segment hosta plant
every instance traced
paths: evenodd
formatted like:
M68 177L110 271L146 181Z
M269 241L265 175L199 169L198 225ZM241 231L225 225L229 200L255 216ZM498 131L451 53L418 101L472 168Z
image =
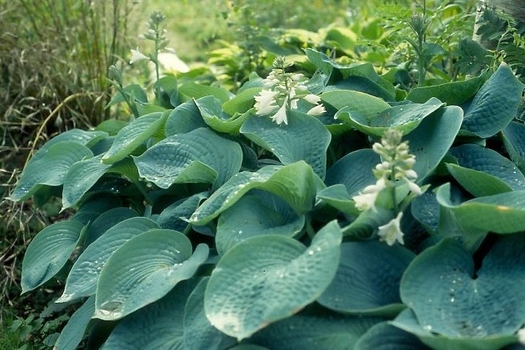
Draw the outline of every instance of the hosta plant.
M129 121L107 120L92 130L69 130L49 141L30 159L10 199L18 202L32 198L39 204L59 196L64 210L74 213L68 220L57 222L42 230L29 245L23 261L22 289L25 294L57 278L65 281L58 303L78 303L78 308L54 345L56 349L75 349L83 340L88 348L120 349L499 349L518 342L518 333L525 323L525 176L525 126L517 118L524 87L504 63L491 74L456 82L415 88L405 97L369 64L339 65L320 52L306 49L306 60L318 70L314 77L305 76L281 58L268 77L253 76L234 94L220 88L183 83L168 75L156 81L154 100L138 85L121 86L112 103L127 103L132 116Z

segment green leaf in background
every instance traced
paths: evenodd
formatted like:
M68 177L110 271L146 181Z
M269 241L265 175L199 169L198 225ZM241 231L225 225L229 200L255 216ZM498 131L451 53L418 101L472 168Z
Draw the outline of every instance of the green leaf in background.
M477 93L465 114L462 128L471 132L482 138L486 138L494 135L505 128L517 115L518 108L522 100L522 93L525 85L518 80L508 65L502 63L497 70L483 85Z
M198 350L206 350L225 349L237 343L235 339L227 336L211 325L210 321L207 319L204 308L204 299L206 287L209 279L208 277L201 280L187 299L186 305L184 311L184 339L185 349Z
M202 263L207 259L209 248L204 244L199 244L192 255L192 248L190 240L183 234L177 231L162 229L152 229L132 238L119 248L110 256L101 272L96 292L96 309L94 317L106 320L112 320L119 319L163 297L179 282L191 278Z
M256 116L253 116L246 121L241 129L241 133L260 146L270 151L285 165L286 165L302 160L309 164L320 178L324 180L326 169L326 152L331 140L331 135L326 129L324 125L316 118L299 112L288 111L288 125L278 125L269 118Z
M235 113L230 116L223 109L221 100L217 99L212 96L206 96L195 101L196 104L206 124L213 129L219 132L226 133L233 135L239 135L239 130L245 121L252 113L249 111L242 113Z
M301 231L305 223L305 217L297 215L284 200L274 194L261 191L253 190L241 198L232 206L223 212L220 216L217 225L217 230L215 239L217 251L221 255L240 242L248 238L261 235L273 234L293 237Z
M212 273L206 289L204 305L207 317L214 326L226 334L235 337L239 340L247 338L260 329L275 321L291 316L318 298L329 284L335 275L339 261L342 236L338 224L334 221L328 224L316 234L309 248L294 239L278 235L269 235L253 237L242 242L230 249L221 259Z
M402 299L416 314L419 324L425 329L447 338L479 339L484 337L486 342L510 336L522 327L525 316L525 291L522 282L525 278L525 272L522 267L525 266L525 241L521 233L507 236L499 236L496 242L484 257L480 268L475 267L473 259L460 242L452 238L446 238L436 245L426 250L413 260L403 276L400 290ZM500 349L494 345L492 349Z
M416 87L409 92L406 99L417 103L423 103L432 98L436 98L448 105L461 105L469 100L474 96L485 81L485 77L481 76L475 78L459 81L448 82L443 84L419 87Z
M335 277L332 282L317 301L322 305L332 310L342 313L361 315L386 316L395 316L405 307L402 303L399 294L399 286L401 278L406 268L415 256L412 252L400 245L390 247L383 242L375 241L368 242L346 242L341 245L341 260Z
M193 278L179 283L165 296L156 302L141 309L135 312L119 322L107 340L104 345L103 350L117 350L121 349L132 350L159 349L186 349L184 342L184 314L185 306L189 297L198 283L198 279Z
M486 196L514 190L525 190L525 178L518 168L512 162L495 151L475 144L466 144L451 149L450 153L454 156L459 165L451 164L447 164L447 167L452 176L468 191L476 197Z
M411 309L406 309L398 315L395 320L390 322L393 326L415 335L425 344L432 349L439 350L495 350L506 349L505 346L517 342L517 337L514 335L498 335L487 337L450 337L434 333L431 328L423 327L418 321L417 317Z
M64 210L77 204L85 193L102 177L111 166L107 164L103 164L100 157L94 157L86 159L77 162L71 166L64 179L62 195L62 206Z
M61 186L67 173L73 164L87 157L93 157L92 151L83 144L73 141L65 141L55 143L44 150L39 151L36 156L29 161L24 169L16 186L9 198L14 201L22 201L31 197L42 185L51 186Z
M319 350L323 349L338 350L342 350L353 349L358 340L373 326L383 320L379 318L347 316L333 313L329 313L324 310L318 310L314 309L303 312L270 325L250 337L249 341L259 345L262 345L269 349L294 350Z
M101 271L109 257L120 247L132 238L151 229L157 229L160 227L153 221L144 217L134 217L122 221L110 228L94 242L87 247L78 258L73 265L66 281L65 289L62 295L56 302L65 302L86 296L94 295L96 290L96 285Z
M112 119L107 119L103 121L95 127L95 130L105 132L109 134L109 136L113 136L117 135L120 130L124 127L128 125L129 122L124 120L119 120L111 118Z
M436 194L440 205L450 210L454 214L454 218L457 223L467 231L492 232L501 234L505 234L519 232L525 230L525 220L523 220L525 213L525 190L508 192L489 196L475 198L464 202L458 205L450 202L450 184L441 185Z
M176 134L166 138L153 146L141 155L134 159L141 177L154 183L161 188L165 189L176 183L214 183L214 187L219 187L240 170L242 162L242 149L238 143L219 136L208 128L200 128L184 134Z
M95 310L95 297L93 296L86 300L82 306L76 310L62 330L54 346L53 350L74 350L78 348L83 338L84 334L93 315Z
M202 85L192 82L187 82L179 87L179 92L183 97L184 100L194 99L198 99L203 97L210 96L216 98L222 102L225 102L231 99L234 96L226 89L213 86Z
M413 168L418 175L418 181L420 182L426 177L432 173L447 153L452 145L460 129L463 118L462 109L456 106L448 106L424 119L418 127L403 139L409 142L410 153L416 155L416 162Z
M245 194L250 190L257 188L263 190L276 194L289 204L299 217L313 208L316 193L325 186L321 179L315 174L310 166L303 161L300 161L286 166L266 166L256 172L242 172L235 175L215 192L195 211L190 219L191 224L205 224L212 220L225 210L229 208Z
M406 350L424 350L431 349L424 345L417 337L412 334L395 327L385 322L381 322L370 328L359 340L356 344L354 350L399 350L401 349Z
M180 133L186 133L202 127L207 127L207 125L202 118L201 114L199 110L196 105L194 100L190 100L181 104L175 108L173 110L168 117L165 124L165 132L167 136L169 136Z
M121 160L132 153L136 148L142 144L149 138L161 130L170 112L155 112L153 113L144 115L132 121L125 127L120 130L116 137L112 146L107 153L103 156L102 161L107 164L111 164Z
M503 141L506 149L509 154L510 158L521 171L522 173L525 172L525 125L521 123L516 122L512 122L507 125L507 127L502 131Z
M352 198L348 193L346 187L342 184L336 184L323 189L318 192L316 198L321 200L329 205L345 214L357 217L361 213L355 206L355 202Z
M38 233L29 245L23 259L21 281L22 293L25 293L38 287L49 280L59 272L67 262L80 239L83 231L84 225L75 221L64 221L52 224Z

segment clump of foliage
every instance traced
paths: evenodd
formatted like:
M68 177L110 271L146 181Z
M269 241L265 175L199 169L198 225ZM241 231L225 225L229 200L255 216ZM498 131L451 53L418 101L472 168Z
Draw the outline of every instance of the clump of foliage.
M253 75L234 93L222 88L178 81L174 76L162 76L153 87L153 99L139 85L124 85L118 68L112 70L118 92L110 104L125 103L131 114L129 121L110 119L89 130L73 129L54 137L34 154L9 198L16 202L32 198L40 204L58 197L63 210L73 210L74 216L45 227L30 244L23 261L22 290L26 294L56 279L65 285L57 302L80 304L55 343L57 349L73 349L84 340L89 348L119 349L178 348L189 349L298 348L302 349L379 348L386 338L390 347L422 349L476 348L497 349L516 343L525 315L523 281L525 193L524 124L517 118L524 86L505 63L483 75L469 79L403 87L395 83L396 67L380 76L371 63L343 64L317 50L307 48L296 64L281 58L268 76Z

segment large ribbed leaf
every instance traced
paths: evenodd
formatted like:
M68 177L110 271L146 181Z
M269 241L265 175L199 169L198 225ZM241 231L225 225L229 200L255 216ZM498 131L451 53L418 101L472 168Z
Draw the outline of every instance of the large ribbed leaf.
M21 279L22 293L35 289L50 279L60 271L70 257L73 251L79 242L84 225L75 221L64 221L55 223L45 228L36 235L29 245L23 259L22 266L22 275Z
M62 206L64 209L69 208L77 204L85 193L102 177L111 166L107 164L103 164L100 157L93 157L91 158L85 159L75 163L70 168L64 179L64 182L62 194Z
M369 242L346 242L341 245L341 261L333 281L318 300L320 304L330 309L340 312L361 315L365 314L381 316L389 316L396 315L403 307L399 294L399 285L401 277L409 263L414 258L414 254L403 247L399 245L391 247L379 241Z
M379 318L347 316L333 313L329 313L324 310L317 310L313 308L306 311L272 324L251 336L248 342L265 346L265 349L300 350L344 350L353 349L358 340L374 325L383 320Z
M298 112L288 111L288 125L278 125L269 118L264 118L257 116L252 116L245 122L240 131L248 138L264 148L270 151L285 165L289 164L302 160L309 164L320 178L323 179L326 171L326 151L331 139L331 135L322 123L317 118Z
M387 322L382 322L375 325L368 330L359 340L356 344L354 350L401 350L399 349L408 350L426 350L430 349L423 344L416 336L393 326L388 324Z
M118 132L112 146L107 153L103 156L102 161L107 164L111 164L121 160L132 153L135 149L146 141L150 137L159 132L164 125L169 113L154 112L140 117L134 120Z
M78 298L95 294L97 282L101 272L109 257L120 247L130 239L142 233L151 229L160 228L157 224L148 218L142 217L134 217L123 221L110 228L94 242L87 247L78 258L73 265L66 281L65 289L62 295L56 302L66 302Z
M242 149L238 143L219 136L211 130L206 128L200 128L184 134L176 134L168 137L150 148L140 156L134 158L140 175L147 180L153 182L158 186L165 189L175 183L195 183L199 182L214 183L214 187L219 187L240 170L242 162Z
M194 100L190 100L181 104L174 109L169 115L166 121L165 126L165 132L167 136L169 136L180 133L185 133L202 127L206 127L207 125L202 118L201 114L196 105Z
M464 202L459 205L451 202L450 197L450 185L447 184L440 187L437 192L437 200L441 206L448 209L453 213L455 222L468 231L489 232L504 234L519 232L525 230L525 190L515 191L488 196L475 198Z
M208 247L204 244L199 244L192 256L192 245L188 238L178 231L162 229L152 229L132 238L126 242L110 256L100 274L96 292L96 309L94 317L106 320L112 320L119 319L163 297L179 282L191 278L199 267L208 257Z
M84 334L93 315L95 308L95 297L93 296L86 300L82 306L72 315L67 323L64 327L54 346L53 350L73 350L77 349L83 338Z
M269 234L278 234L292 237L301 231L305 223L305 217L297 215L286 202L274 194L261 191L253 190L243 197L232 206L221 214L218 221L216 235L215 239L217 251L222 255L233 246L246 239L255 236Z
M466 144L451 149L451 153L456 159L459 165L451 164L447 164L447 167L452 176L468 191L476 197L485 196L516 190L525 190L525 178L519 169L512 162L495 151L478 145L470 144Z
M319 297L334 277L339 263L340 247L342 236L338 225L335 221L328 224L316 234L309 249L295 239L278 235L268 235L253 237L242 242L230 249L218 263L209 280L205 295L205 306L206 316L214 326L223 332L240 340L244 339L273 322L291 316Z
M442 102L434 98L423 104L412 103L391 107L370 118L366 114L362 114L358 111L353 111L352 108L346 107L338 111L335 117L351 125L366 134L377 136L382 136L387 129L391 128L395 128L401 131L406 135L413 131L422 121L422 120L436 111L443 106Z
M510 67L506 64L502 63L497 70L484 84L477 93L467 111L466 111L462 128L475 134L480 137L485 138L492 136L503 129L515 118L520 104L522 100L522 93L525 85L519 81L513 73Z
M496 242L484 257L481 266L477 268L470 254L455 238L445 238L438 244L424 251L408 267L401 281L401 298L414 312L420 325L426 330L450 339L469 339L478 340L484 336L485 348L500 349L502 338L511 336L522 327L525 316L525 291L522 282L525 278L524 266L525 262L525 241L521 233L507 236L499 236Z
M504 145L510 157L515 164L521 171L521 172L525 172L525 125L521 123L515 122L510 122L507 126L502 132Z
M321 179L315 174L310 166L302 161L301 161L282 167L278 166L268 166L264 167L257 172L241 172L234 176L209 197L194 213L189 221L195 224L206 224L232 205L251 189L261 189L275 194L287 202L290 206L298 215L302 215L309 211L313 208L316 192L325 186Z
M382 99L359 91L351 90L334 90L323 93L320 97L323 103L333 107L337 110L345 108L345 111L351 114L356 113L361 115L368 120L371 120L380 113L390 108L390 105Z
M461 105L471 99L482 85L484 81L484 76L474 78L462 81L455 81L442 84L419 87L412 89L408 94L406 98L408 100L419 103L423 103L434 97L450 105Z
M87 157L93 157L92 151L81 143L74 141L55 142L50 146L39 152L27 164L22 173L17 185L9 198L14 201L20 201L25 200L32 196L42 185L53 186L59 186L63 184L65 176L73 164Z

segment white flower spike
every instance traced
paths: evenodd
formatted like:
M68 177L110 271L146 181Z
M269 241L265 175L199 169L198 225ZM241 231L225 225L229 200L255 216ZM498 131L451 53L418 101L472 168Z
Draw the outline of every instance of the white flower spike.
M140 61L145 60L149 60L151 59L147 56L141 53L138 49L136 50L131 49L132 56L130 62L130 64L133 64Z
M403 238L404 234L401 230L400 225L402 216L402 212L399 212L396 218L393 219L388 223L379 227L378 235L381 241L384 241L390 246L394 245L397 240L400 244L404 244Z

